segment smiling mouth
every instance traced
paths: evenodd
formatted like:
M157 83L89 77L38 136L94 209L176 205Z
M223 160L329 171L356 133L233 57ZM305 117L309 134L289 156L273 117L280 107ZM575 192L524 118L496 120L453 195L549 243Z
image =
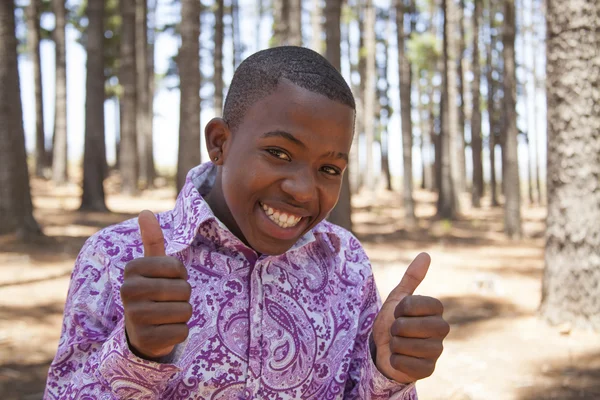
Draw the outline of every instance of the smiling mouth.
M282 228L291 228L296 226L300 221L302 217L284 212L280 210L275 209L262 203L259 203L265 213L270 220Z

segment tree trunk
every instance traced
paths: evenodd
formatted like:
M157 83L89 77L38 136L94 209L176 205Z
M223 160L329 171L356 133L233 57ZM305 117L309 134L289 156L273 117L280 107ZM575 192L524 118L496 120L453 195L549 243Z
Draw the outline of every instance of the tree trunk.
M458 14L458 52L457 63L458 85L458 92L460 100L460 104L458 110L458 131L456 147L458 152L458 166L459 168L457 184L461 192L467 190L466 171L466 158L465 151L466 145L465 134L466 116L465 105L466 97L465 93L467 89L465 83L465 75L463 65L466 61L465 54L466 48L465 39L464 18L465 0L460 0L457 10Z
M273 12L273 25L272 46L279 46L287 44L287 40L289 35L289 0L272 0Z
M87 43L86 82L85 131L83 187L81 209L95 211L108 211L105 202L105 196L103 184L106 171L106 159L104 121L104 105L105 93L104 88L105 80L103 55L104 51L104 0L88 0L87 11L88 24L87 31ZM135 147L132 151L135 155Z
M150 173L152 153L148 153L148 142L152 141L151 130L150 132L149 81L148 60L149 56L148 41L148 20L147 15L148 13L147 0L135 0L135 51L136 83L136 125L138 142L139 166L139 177L143 186L148 187L153 186Z
M234 70L238 67L242 61L242 55L243 47L241 43L240 31L240 27L239 10L238 0L231 0L231 6L232 28L233 56Z
M178 57L178 63L180 74L180 117L177 177L177 191L179 192L184 185L186 176L189 170L200 163L200 109L201 105L200 96L201 75L200 70L200 58L199 54L200 48L199 38L200 32L200 3L196 0L182 0L181 37L181 46Z
M376 76L375 65L375 7L372 0L365 0L365 22L364 26L365 38L365 76L364 99L364 113L366 156L366 177L365 181L367 189L374 190L376 181L374 173L374 169L373 148L375 132L375 123L374 119L375 109Z
M148 167L148 176L150 186L152 186L157 175L156 170L153 153L153 136L154 108L155 82L155 65L154 61L155 51L156 23L156 16L157 0L149 0L148 9L148 19L149 23L148 36L148 112L148 139L146 142L148 158L147 157Z
M311 5L311 17L310 21L311 23L311 43L310 47L315 51L321 54L323 53L323 42L322 38L323 22L322 24L323 16L323 10L321 4L321 0L312 0ZM338 1L329 2L326 0L325 5L326 11L329 3L338 4ZM338 22L337 26L341 25Z
M495 149L496 147L496 134L498 130L498 122L496 116L495 97L496 85L493 76L493 50L495 46L495 39L492 26L493 22L494 4L492 0L488 0L487 4L488 12L488 28L489 36L486 45L486 74L487 96L488 127L489 135L488 141L489 149L490 171L490 182L491 206L495 207L499 206L497 190L496 167Z
M396 18L398 50L399 70L399 78L400 98L403 152L403 202L405 213L405 220L408 226L414 225L416 221L414 209L413 190L412 154L413 136L412 130L411 71L410 62L406 53L405 44L405 37L404 20L405 6L403 0L396 0Z
M290 4L289 7L289 35L288 44L295 46L302 46L302 18L301 20L302 12L302 0L288 0Z
M435 90L433 84L433 78L434 74L433 72L428 75L428 87L430 99L428 106L428 114L431 122L430 127L430 135L432 139L434 152L433 167L434 172L432 189L439 193L441 189L442 174L441 169L442 162L441 161L441 129L442 123L441 118L443 103L440 98L439 110L438 110L437 116L435 110L434 94ZM436 125L438 128L438 132L436 132Z
M503 150L505 163L503 181L505 192L505 231L508 237L517 239L521 237L520 192L520 184L517 147L518 147L517 139L516 86L515 55L515 15L514 0L504 0L504 7L503 51L504 65L504 108L506 115L505 121L506 127L505 145Z
M55 61L56 65L55 74L56 85L54 129L53 142L52 173L53 181L57 184L67 183L68 175L67 134L67 88L66 65L66 13L65 0L52 0L52 5L56 23L54 32L55 52Z
M327 1L325 14L326 22L326 58L336 69L341 70L341 54L340 50L341 34L340 28L341 10L342 0ZM352 225L351 214L352 210L351 203L351 194L349 177L351 166L348 167L344 174L338 202L332 211L329 217L329 221L350 231L352 230Z
M534 56L533 65L533 83L534 89L533 98L534 102L533 111L533 131L532 133L534 153L534 161L535 175L536 187L538 195L538 201L540 205L544 204L544 195L541 188L541 181L539 164L540 164L539 148L538 143L538 126L537 121L538 115L537 94L539 83L537 72L537 62ZM532 49L532 53L537 55L535 40Z
M416 80L417 84L417 105L421 135L421 142L422 176L421 189L432 190L433 188L433 169L431 153L432 155L432 130L431 126L434 124L433 115L428 117L428 113L422 101L422 97L424 93L424 89L421 83L422 77L420 73ZM433 99L429 96L429 103L433 103Z
M40 10L41 0L30 0L27 10L27 43L32 61L33 67L35 98L35 111L36 130L35 136L36 140L35 153L35 174L39 177L44 177L44 169L47 164L46 159L45 142L43 100L42 77L40 54L40 43L41 39L40 30Z
M481 120L480 97L480 81L481 77L479 51L479 24L482 9L481 4L481 0L474 0L473 27L473 57L472 65L473 75L472 98L473 103L471 123L471 142L473 167L472 200L473 207L477 208L481 206L481 198L483 194L484 183L483 178L482 153Z
M363 131L363 125L362 120L363 111L361 85L351 81L349 83L354 94L355 92L356 113L353 139L349 157L349 169L348 176L350 189L352 194L356 194L360 188L360 175L361 173L359 155L359 137ZM350 39L351 21L349 20L343 24L344 29L343 32L344 40L347 44L349 69L352 75L359 73L358 64L352 62L350 55L353 47ZM360 60L360 46L358 50ZM326 21L328 20L327 14L326 10ZM326 28L329 24L326 22ZM349 7L347 4L345 7Z
M600 59L597 52L600 47L600 4L596 2L577 0L570 2L568 7L554 0L548 0L547 5L547 79L548 157L547 164L548 208L545 257L546 264L543 280L541 311L544 318L552 324L569 322L578 327L600 331L600 258L597 253L600 246L600 191L598 180L600 173L600 123L598 82L600 82Z
M391 112L390 100L388 96L389 89L388 74L388 38L390 38L392 33L392 24L386 12L382 11L380 19L385 19L385 29L382 29L376 39L378 46L381 44L381 54L377 58L378 81L383 83L377 86L377 92L379 100L379 111L378 122L380 134L380 151L382 172L386 190L393 191L389 160L389 134L388 129Z
M17 41L15 29L14 1L1 1L0 6L0 122L0 177L0 214L2 222L0 226L0 234L16 233L18 237L25 239L41 233L39 226L33 216L33 208L30 191L28 168L26 159L25 140L22 118L22 110L17 57Z
M137 88L137 76L138 72L136 58L136 1L126 0L121 0L121 8L122 26L120 50L121 64L119 70L119 79L123 90L122 101L121 129L120 146L120 169L122 182L121 187L122 192L129 195L134 195L138 193L139 160L138 137L137 131L142 128L137 124L136 112L139 110L136 104L140 97Z
M441 159L441 186L438 199L437 213L440 218L449 219L455 219L460 211L458 192L459 188L458 184L460 169L457 145L458 125L458 109L456 105L457 91L454 82L456 82L456 52L457 48L456 37L456 14L454 0L442 0L444 15L443 42L444 66L442 97L442 125L440 141Z
M223 111L223 91L224 87L223 78L223 52L224 30L224 25L223 21L224 17L224 0L217 0L216 3L215 21L214 44L215 45L214 52L214 111L216 116L221 116Z

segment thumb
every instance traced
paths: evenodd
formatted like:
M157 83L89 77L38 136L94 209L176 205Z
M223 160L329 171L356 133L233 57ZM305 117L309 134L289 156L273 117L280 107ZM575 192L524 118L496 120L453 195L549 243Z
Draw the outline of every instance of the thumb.
M144 257L162 256L166 256L165 249L163 232L155 215L151 211L145 210L139 214L138 220L144 251Z
M408 267L399 284L390 293L386 301L390 301L400 302L405 297L413 294L416 289L426 276L431 260L430 256L426 253L423 252L418 255L411 263Z

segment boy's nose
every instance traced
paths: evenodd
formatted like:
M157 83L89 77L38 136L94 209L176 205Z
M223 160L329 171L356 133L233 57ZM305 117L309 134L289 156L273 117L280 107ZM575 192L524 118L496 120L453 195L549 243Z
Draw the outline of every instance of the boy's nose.
M310 172L299 171L298 172L284 180L281 185L282 190L293 198L297 203L307 203L316 197L316 191L317 193L316 184L313 176Z

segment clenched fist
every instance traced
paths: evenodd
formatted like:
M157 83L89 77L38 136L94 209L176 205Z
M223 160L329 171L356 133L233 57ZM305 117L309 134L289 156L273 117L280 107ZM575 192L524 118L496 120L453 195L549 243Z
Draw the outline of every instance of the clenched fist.
M388 296L376 318L373 327L373 338L376 348L376 365L380 372L389 378L401 383L409 383L430 376L434 371L436 362L443 350L442 342L449 332L449 324L442 318L443 306L439 300L431 297L412 295L425 276L430 263L430 257L425 253L420 253L412 262L398 285Z
M188 333L187 321L191 318L193 310L190 304L191 287L187 280L187 270L177 258L166 256L163 233L155 216L151 211L142 211L138 218L144 250L144 257L133 260L126 265L124 272L124 281L120 291L124 309L125 326L130 348L135 354L145 359L156 360L171 354L176 345L186 340Z

